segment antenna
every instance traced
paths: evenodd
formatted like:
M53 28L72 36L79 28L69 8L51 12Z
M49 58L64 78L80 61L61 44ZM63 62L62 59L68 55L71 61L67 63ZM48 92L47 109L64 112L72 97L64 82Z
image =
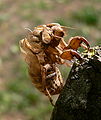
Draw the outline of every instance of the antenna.
M62 29L77 29L77 28L64 26L61 26Z
M65 28L72 29L76 29L78 28L71 27L67 27Z
M28 29L30 28L25 28L25 30L27 30L31 32L32 34L32 30Z

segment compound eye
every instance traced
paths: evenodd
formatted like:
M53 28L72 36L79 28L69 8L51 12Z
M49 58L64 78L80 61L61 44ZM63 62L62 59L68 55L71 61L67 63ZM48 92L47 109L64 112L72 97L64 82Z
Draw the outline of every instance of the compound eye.
M55 36L63 37L64 35L64 30L59 26L54 26L52 27L53 33Z
M64 32L62 31L59 33L61 38L62 37L64 36Z
M59 29L55 30L54 28L53 33L55 36L63 37L64 36L64 32L61 30Z
M63 31L59 31L53 30L53 34L56 36L63 37L64 36L64 32Z

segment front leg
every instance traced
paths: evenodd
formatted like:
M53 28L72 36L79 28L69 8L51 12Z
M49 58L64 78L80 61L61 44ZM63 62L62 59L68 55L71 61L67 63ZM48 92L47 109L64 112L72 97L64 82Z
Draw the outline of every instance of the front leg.
M51 68L50 64L45 64L47 65L41 66L41 69L42 81L43 88L45 92L46 96L48 96L50 102L54 107L53 100L49 91L47 87L46 80L47 79L48 79L56 75L56 73L54 73L47 75L47 72L50 68L51 70Z
M46 92L50 102L52 105L53 107L54 105L53 100L51 94L50 94L48 89L46 87Z
M62 37L58 46L62 51L64 48L66 48L67 44Z
M42 82L43 88L45 88L46 84L46 82L47 70L51 69L51 68L50 64L45 64L47 65L41 66L41 70Z
M76 53L78 52L72 49L67 49L69 50L64 50L62 54L60 56L61 58L66 60L70 60L70 61L75 57L80 61L82 61L82 59L80 55L78 54L80 53Z
M65 50L70 49L76 50L80 47L82 46L84 49L89 49L90 47L89 43L84 37L76 36L75 37L71 37L69 40L68 45L64 48Z

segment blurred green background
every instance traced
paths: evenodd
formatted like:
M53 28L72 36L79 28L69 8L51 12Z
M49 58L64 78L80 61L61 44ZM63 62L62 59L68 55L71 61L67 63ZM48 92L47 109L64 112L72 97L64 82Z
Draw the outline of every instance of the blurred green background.
M43 24L53 22L57 22L61 24L66 26L76 28L74 29L69 29L68 31L68 35L66 38L66 42L72 36L78 35L83 36L88 39L91 45L92 46L101 44L101 0L72 0L74 1L68 0L0 0L0 120L49 120L53 108L50 104L47 97L46 97L37 90L35 89L30 80L27 73L27 66L21 57L18 42L26 36L27 32L24 28L28 28L32 29L36 26L40 24ZM64 66L60 67L64 79L66 79L70 68L68 68Z

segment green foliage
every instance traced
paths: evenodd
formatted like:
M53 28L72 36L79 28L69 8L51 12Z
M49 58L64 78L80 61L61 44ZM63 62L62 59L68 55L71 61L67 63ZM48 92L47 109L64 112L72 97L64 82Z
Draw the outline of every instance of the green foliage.
M48 0L39 0L36 4L37 9L44 10L50 10L55 8L52 6L54 6L52 1Z
M29 108L25 109L25 112L29 117L30 115L29 119L31 120L35 119L36 120L42 120L42 117L40 116L43 116L43 119L47 120L45 116L44 118L45 114L49 115L49 113L52 109L53 108L49 105L48 104L46 108L44 105L45 104L40 104L40 106L36 107L38 108L33 110L33 108Z
M70 2L70 0L53 0L56 1L58 3L65 3L65 4Z
M10 106L10 97L11 97L8 93L4 91L0 91L0 114L1 114L8 111Z
M10 18L10 15L9 15L5 13L6 14L1 14L0 17L0 24L6 21Z
M37 91L33 88L33 86L26 81L25 83L24 80L19 80L15 79L17 80L12 80L12 81L7 83L6 86L7 89L4 91L0 91L0 114L3 114L7 112L21 111L23 113L21 114L26 114L26 116L29 116L29 119L41 120L42 115L43 117L44 118L46 114L48 115L52 109L52 106L50 105L46 102L42 102L42 96L40 99L40 96ZM36 105L37 109L35 107Z
M11 52L15 54L18 53L19 49L17 45L12 45L11 49L10 47Z
M5 42L5 41L0 39L0 46L2 46Z
M69 24L66 20L66 18L60 18L62 17L58 18L57 18L54 20L55 22L60 24L64 26L68 26Z
M8 4L4 4L4 3L0 1L0 10L5 10L3 9L8 8Z
M83 22L89 25L97 25L97 24L99 20L99 12L94 9L95 8L89 7L87 7L80 10L79 8L79 11L73 13L73 19L79 21L79 22Z
M35 21L34 19L36 27L37 25L44 24L43 19L39 17L40 18L36 17Z
M25 1L24 3L20 5L20 9L23 10L29 10L35 8L36 6L34 1L30 1L29 3L29 1Z
M45 1L41 0L39 0L41 1L37 3L37 6L39 9L46 10L48 9L48 5Z
M18 64L15 65L13 69L14 69L13 73L16 75L17 72L17 78L14 79L9 82L6 83L6 90L0 92L0 114L5 114L5 113L21 111L21 113L26 115L27 117L28 115L29 120L33 119L37 120L41 120L41 118L42 118L46 120L49 119L45 117L47 113L48 116L51 110L52 110L52 106L47 102L42 102L44 97L40 97L41 93L33 86L31 81L28 77L27 72L26 64L23 63L25 62L19 61ZM47 100L49 99L46 96ZM37 110L36 108L37 106Z
M13 81L7 85L8 91L12 94L18 95L23 99L20 99L20 102L18 99L19 104L18 105L18 109L23 109L24 111L25 105L27 107L31 105L35 105L37 102L39 98L39 97L35 92L31 85L26 82L26 84L23 80L23 82L19 80L14 80L16 81Z

